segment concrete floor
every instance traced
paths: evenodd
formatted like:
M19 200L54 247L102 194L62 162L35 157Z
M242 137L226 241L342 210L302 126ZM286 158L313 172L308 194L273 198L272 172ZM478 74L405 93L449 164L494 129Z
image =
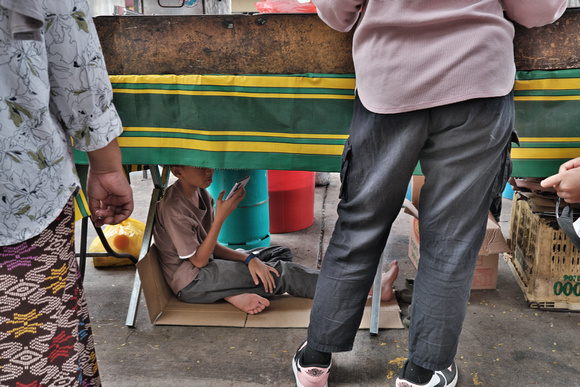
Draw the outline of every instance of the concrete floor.
M291 362L296 349L306 337L306 329L269 329L205 327L155 326L150 323L143 296L141 299L135 328L128 328L125 323L135 272L135 267L95 269L89 257L87 264L85 283L100 371L104 386L118 387L209 386L295 386ZM580 313L542 311L529 308L509 268L500 256L497 290L473 290L456 358L459 369L459 386L580 386ZM407 355L408 329L379 330L378 335L370 335L368 330L359 330L352 352L335 354L329 384L333 386L392 386ZM298 262L314 268L325 249L335 221L339 181L333 173L330 186L316 187L314 224L307 229L292 233L271 235L272 243L291 247ZM414 278L416 271L407 257L408 248L409 216L401 212L393 228L385 254L386 264L395 259L399 260L400 272L394 288L403 289L404 278ZM132 217L145 221L152 186L151 179L144 179L141 171L132 174L136 208ZM511 201L505 198L501 226L505 236L509 229ZM402 311L406 312L407 304L400 303ZM89 243L95 235L91 229Z

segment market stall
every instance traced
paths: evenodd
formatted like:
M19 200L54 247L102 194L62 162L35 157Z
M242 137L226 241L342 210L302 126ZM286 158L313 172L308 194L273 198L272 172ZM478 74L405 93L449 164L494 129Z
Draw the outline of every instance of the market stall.
M227 169L277 169L323 171L339 171L343 143L348 135L355 83L351 52L352 34L339 33L330 29L314 14L241 14L235 15L143 16L104 16L95 19L115 95L115 104L121 116L125 131L119 139L125 164L161 165L176 163ZM515 86L516 126L522 146L513 150L514 176L544 177L554 173L562 162L580 154L580 138L577 134L580 112L580 10L570 8L556 24L534 29L516 28L515 51L517 74ZM126 323L133 326L139 289L137 285ZM78 163L87 163L80 155Z
M330 29L314 14L240 14L234 15L145 16L99 17L95 19L108 69L114 86L116 104L127 132L120 139L125 162L132 164L163 164L174 155L191 163L218 168L254 168L339 171L342 144L346 140L354 95L354 70L350 53L352 34L339 33ZM552 174L562 162L578 154L579 141L575 129L580 116L580 9L569 9L556 24L530 30L516 25L515 54L517 73L515 86L516 126L522 145L513 149L514 175L542 177Z

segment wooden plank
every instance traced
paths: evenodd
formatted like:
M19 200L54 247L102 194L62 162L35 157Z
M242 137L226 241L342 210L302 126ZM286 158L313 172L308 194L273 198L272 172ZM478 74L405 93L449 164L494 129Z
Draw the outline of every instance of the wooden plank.
M294 74L311 73L354 74L351 52L352 34L339 33L327 26L314 14L266 14L256 15L236 14L229 15L145 16L98 16L95 20L109 73L113 75L144 74Z
M351 53L352 33L340 33L325 25L316 14L233 14L227 15L102 16L96 17L95 21L110 74L275 74L327 73L332 74L353 74L354 70ZM547 70L580 68L580 9L569 9L558 22L544 27L529 29L516 25L515 48L515 59L517 70Z
M536 70L552 70L580 68L580 9L568 9L564 14L556 23L538 28L528 29L516 24L516 31L514 41L514 49L516 68L523 71Z

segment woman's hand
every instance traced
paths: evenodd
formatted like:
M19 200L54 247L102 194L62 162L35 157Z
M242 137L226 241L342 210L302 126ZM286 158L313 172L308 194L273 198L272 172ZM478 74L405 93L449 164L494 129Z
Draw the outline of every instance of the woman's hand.
M87 180L87 197L92 219L96 227L100 227L104 224L117 224L123 221L129 217L133 210L133 197L132 190L123 170L121 160L121 152L116 139L114 139L106 146L100 149L87 153L89 161L89 170Z
M133 203L132 190L128 182L124 172L98 173L94 173L89 169L87 188L87 197L92 219L96 227L100 227L105 224L117 224L127 219L133 211Z

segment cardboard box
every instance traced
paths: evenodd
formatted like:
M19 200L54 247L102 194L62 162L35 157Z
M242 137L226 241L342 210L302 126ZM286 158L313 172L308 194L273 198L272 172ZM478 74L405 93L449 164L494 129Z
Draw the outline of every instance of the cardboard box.
M165 280L158 262L157 249L153 244L145 257L138 262L137 266L151 323L158 325L222 326L238 327L307 328L309 323L312 300L288 295L276 296L270 299L270 306L260 313L255 315L249 315L224 301L211 304L194 304L181 302L171 290ZM397 302L395 298L389 302L381 304L379 314L379 328L403 328L400 316L400 309ZM368 297L360 329L369 329L372 298Z
M490 215L488 219L486 234L484 241L480 249L473 280L472 289L495 289L497 285L497 279L499 254L510 250L504 238L500 227ZM405 212L411 215L408 257L417 269L420 256L420 247L419 224L418 220L419 216L417 208L409 201L405 199Z
M516 192L513 199L511 219L510 236L511 254L503 254L530 306L545 309L557 309L580 310L580 253L565 233L558 225L556 218L552 216L545 216L534 213L532 204L530 199L520 193Z
M418 202L419 204L420 191L424 183L425 179L426 178L422 175L413 175L412 178L412 196L411 201L414 206L414 207L418 209L419 207Z

